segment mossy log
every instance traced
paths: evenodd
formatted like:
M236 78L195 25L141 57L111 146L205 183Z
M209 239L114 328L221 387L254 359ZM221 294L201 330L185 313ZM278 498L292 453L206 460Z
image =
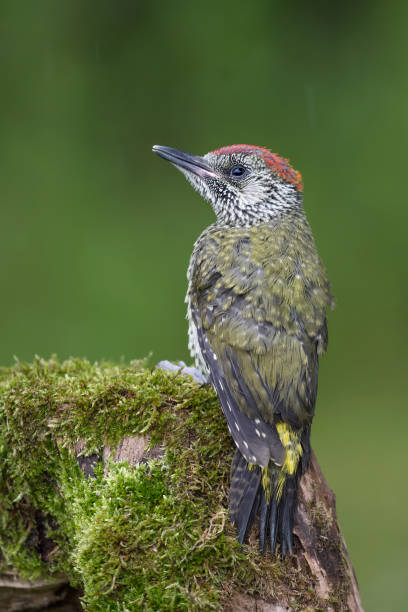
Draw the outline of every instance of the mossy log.
M59 361L38 359L32 364L19 363L0 372L0 450L1 470L0 493L0 609L15 610L37 609L63 600L68 585L78 590L85 611L151 610L227 610L231 611L362 610L357 584L336 517L334 497L314 456L300 484L299 504L295 519L294 554L285 559L259 554L255 527L247 545L239 546L228 518L229 467L234 449L214 392L208 385L198 385L188 375L145 368L141 362L128 365L92 364L82 360ZM81 609L71 593L71 603L66 603L66 612Z

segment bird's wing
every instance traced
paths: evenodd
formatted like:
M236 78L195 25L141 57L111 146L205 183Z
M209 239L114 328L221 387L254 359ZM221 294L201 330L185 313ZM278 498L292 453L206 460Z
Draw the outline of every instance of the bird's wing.
M203 358L210 372L210 376L220 401L222 409L227 421L229 430L238 448L247 461L266 467L271 458L279 465L283 463L285 452L275 428L266 422L262 417L257 405L256 399L246 381L246 377L241 374L236 351L230 346L218 341L213 334L206 332L198 322L197 331L197 336ZM193 318L196 314L195 308L193 309Z
M217 333L214 327L206 329L202 326L197 310L193 307L193 316L196 323L198 340L204 360L208 368L231 433L237 446L248 462L266 466L271 459L279 466L284 460L285 452L274 424L278 421L288 422L295 428L310 424L313 412L317 383L317 359L316 350L307 355L301 342L284 334L276 333L269 349L258 351L244 342L225 342L222 334ZM247 319L244 323L247 330L252 326Z

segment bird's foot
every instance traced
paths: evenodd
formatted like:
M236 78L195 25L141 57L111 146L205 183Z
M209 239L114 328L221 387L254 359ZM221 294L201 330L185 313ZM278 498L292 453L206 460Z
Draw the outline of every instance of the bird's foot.
M198 369L194 367L190 367L186 365L183 361L179 361L178 364L173 363L167 360L164 360L157 363L155 367L165 370L169 370L175 372L180 372L185 375L191 375L196 382L201 384L205 384L209 383L209 378Z

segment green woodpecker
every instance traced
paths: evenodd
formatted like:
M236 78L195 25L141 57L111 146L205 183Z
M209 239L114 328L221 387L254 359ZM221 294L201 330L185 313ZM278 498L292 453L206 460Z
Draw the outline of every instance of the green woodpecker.
M199 370L207 374L217 393L231 435L237 448L231 465L230 515L238 530L238 539L242 543L248 535L255 518L259 514L260 546L263 553L268 539L273 554L279 537L282 555L292 551L292 534L298 481L308 464L310 453L310 432L316 400L319 356L327 349L326 307L333 304L329 283L302 206L303 185L301 175L284 159L264 148L247 145L224 146L201 157L162 146L154 146L153 151L180 169L193 187L211 204L217 221L207 228L196 241L188 270L188 293L189 348Z

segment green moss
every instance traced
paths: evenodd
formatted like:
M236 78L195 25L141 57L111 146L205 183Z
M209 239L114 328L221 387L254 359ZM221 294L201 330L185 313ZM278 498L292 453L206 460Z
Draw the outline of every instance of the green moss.
M228 520L228 493L229 471L233 448L216 396L210 386L199 386L189 377L160 370L148 370L140 363L117 365L106 363L92 365L84 360L73 359L60 363L56 358L46 361L38 358L31 364L17 363L14 367L0 370L0 448L1 472L0 495L0 571L14 572L28 578L64 573L73 585L81 589L85 608L91 611L166 610L218 610L233 589L271 597L291 583L300 608L315 601L307 577L302 577L290 559L284 562L259 555L256 548L240 548ZM124 463L97 465L94 478L86 478L79 468L74 451L75 443L80 439L85 441L84 454L95 453L101 458L104 445L115 447L124 435L149 435L152 444L162 444L166 451L163 457L135 466ZM265 575L276 577L273 593Z

